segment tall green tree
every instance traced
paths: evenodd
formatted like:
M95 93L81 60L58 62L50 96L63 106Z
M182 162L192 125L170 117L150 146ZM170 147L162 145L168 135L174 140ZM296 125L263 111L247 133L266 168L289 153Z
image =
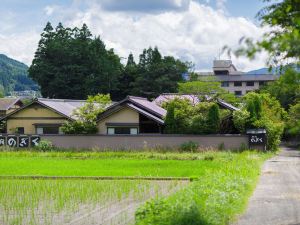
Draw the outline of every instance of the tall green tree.
M284 108L287 109L291 106L300 101L300 73L296 71L292 68L286 68L283 75L276 81L269 84L264 87L261 91L261 92L265 93L269 93L273 96L276 97Z
M177 92L178 88L178 82L183 81L182 74L188 71L188 63L183 62L171 56L162 56L157 47L145 49L139 58L139 62L137 66L137 76L133 84L131 93L136 95L143 96L150 98L156 97L162 93L172 93Z
M91 33L85 24L80 28L65 28L60 22L54 30L50 22L48 22L41 36L32 64L29 69L29 76L40 85L43 97L58 98L84 99L89 95L93 95L99 93L110 93L117 89L118 80L122 67L119 57L111 50L107 50L103 42L99 37L93 38Z
M138 71L137 64L136 64L132 53L130 53L128 57L127 62L120 76L119 75L118 88L117 94L116 92L113 97L118 100L119 100L126 97L127 95L131 95L134 94L135 91L133 90L134 86L134 82L135 82L138 75Z
M218 133L220 126L220 121L221 123L220 117L219 106L216 104L214 104L209 108L207 122L208 133Z

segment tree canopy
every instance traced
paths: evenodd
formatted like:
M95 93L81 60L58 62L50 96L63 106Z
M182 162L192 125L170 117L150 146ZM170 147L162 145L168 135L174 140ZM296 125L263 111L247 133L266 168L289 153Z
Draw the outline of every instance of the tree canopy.
M102 40L98 37L93 38L91 33L85 23L80 29L76 27L72 29L63 27L61 23L54 29L50 23L48 22L41 36L32 64L29 69L29 76L40 85L43 97L58 98L84 99L89 95L93 95L99 93L109 93L117 88L117 80L122 68L119 57L114 53L112 49L107 50Z
M119 90L121 90L123 97L128 94L141 96L151 98L156 97L162 93L174 93L178 91L178 82L183 81L182 74L187 72L189 68L189 64L181 61L171 56L162 56L157 47L153 48L149 47L148 49L144 49L142 54L140 54L138 64L136 64L132 55L132 54L129 55L128 60L123 73L120 78L120 86Z
M93 37L89 29L85 24L80 28L74 28L64 27L61 23L55 28L48 22L42 33L35 56L29 69L29 76L41 86L41 93L43 97L58 98L81 99L86 99L88 95L94 95L98 93L106 94L110 94L114 100L119 100L123 98L127 95L137 95L150 98L155 97L164 92L177 92L177 82L182 81L182 74L188 71L188 64L180 61L171 56L162 56L157 47L153 48L144 49L139 58L139 62L135 63L132 53L128 57L126 65L122 65L119 56L115 53L113 49L107 49L103 41L98 37Z

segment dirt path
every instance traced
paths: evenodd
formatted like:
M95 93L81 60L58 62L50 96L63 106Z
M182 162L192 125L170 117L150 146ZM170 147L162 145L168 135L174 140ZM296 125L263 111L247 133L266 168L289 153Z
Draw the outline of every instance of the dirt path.
M245 214L241 216L236 225L300 225L300 152L294 149L283 147L278 155L268 160L264 165L262 171L262 175L255 191L249 202L248 208Z

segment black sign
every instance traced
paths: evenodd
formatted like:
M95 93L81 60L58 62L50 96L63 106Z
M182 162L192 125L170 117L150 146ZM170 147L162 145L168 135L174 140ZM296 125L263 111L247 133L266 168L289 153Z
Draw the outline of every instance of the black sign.
M264 134L250 134L249 137L249 144L252 145L265 145L266 141L266 135Z
M38 146L40 141L40 137L38 136L31 136L30 141L31 148L32 147Z
M29 137L27 136L20 136L19 139L19 145L17 145L21 148L24 148L29 147Z
M8 136L7 139L7 143L6 141L7 146L12 147L17 147L18 141L18 140L17 136Z
M22 148L33 147L38 146L41 140L40 136L36 135L31 136L23 135L0 135L0 146L6 146L4 145L11 147L18 147Z
M4 136L0 136L0 146L5 146L6 144L6 137Z

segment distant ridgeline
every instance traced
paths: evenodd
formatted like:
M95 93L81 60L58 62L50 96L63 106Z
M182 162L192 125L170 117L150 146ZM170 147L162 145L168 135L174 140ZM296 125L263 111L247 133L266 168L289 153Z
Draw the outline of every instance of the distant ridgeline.
M271 74L275 75L277 74L279 75L283 73L285 69L286 68L290 67L297 71L298 72L300 72L300 66L295 64L287 64L289 65L284 66L286 67L280 68L280 66L275 67L270 70L268 69L270 68L263 68L255 70L254 70L247 72L247 74L256 75Z
M11 95L11 92L18 93L18 92L29 91L34 90L32 91L37 91L39 88L37 84L28 77L28 67L24 64L8 57L6 55L0 54L0 91L4 93L4 95Z

